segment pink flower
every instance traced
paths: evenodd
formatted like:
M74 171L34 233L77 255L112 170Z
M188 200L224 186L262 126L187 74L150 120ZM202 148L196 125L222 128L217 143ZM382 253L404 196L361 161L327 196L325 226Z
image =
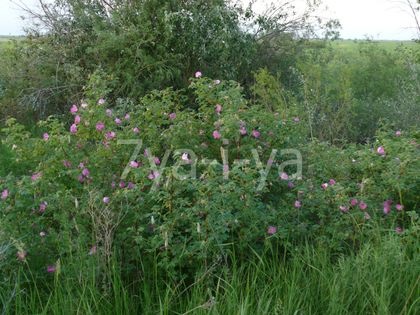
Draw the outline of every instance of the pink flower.
M56 268L55 265L49 265L51 266L47 266L47 271L48 273L52 273L56 272Z
M329 185L331 185L332 186L336 184L336 181L334 179L330 179L329 181Z
M119 183L119 187L122 189L125 188L126 185L124 181L122 181Z
M294 207L297 208L301 208L302 205L300 201L296 200L294 204Z
M27 253L26 251L18 251L16 255L18 260L20 261L24 261L26 259Z
M154 162L156 165L160 165L161 161L160 160L158 157L154 157Z
M188 155L189 157L188 153L183 153L181 157L182 160L185 161L189 161L189 159Z
M397 137L401 136L402 132L399 130L398 129L395 133L395 134Z
M241 135L246 135L247 133L247 131L245 127L243 125L239 130Z
M124 117L125 120L130 120L130 115L128 114L127 113Z
M31 177L31 180L34 181L35 181L41 178L42 177L42 173L40 172L36 172L38 173L34 173Z
M106 109L106 115L109 117L111 117L113 113L111 109Z
M64 160L63 163L64 167L69 168L71 167L71 162L67 160Z
M140 131L138 127L134 127L133 130L134 133L138 134Z
M385 156L385 151L383 146L380 146L377 148L377 152L378 154L383 156L384 154Z
M77 133L77 125L76 124L72 124L70 128L70 132L73 134Z
M291 189L295 187L295 184L291 181L288 182L288 187Z
M78 113L78 107L76 105L72 105L72 107L70 109L70 113L75 114L77 111Z
M43 135L43 139L46 141L50 140L49 139L49 134L48 133L44 133Z
M97 246L95 245L94 245L90 248L89 253L89 255L93 255L96 254L97 250Z
M345 206L341 205L339 208L341 212L342 211L343 213L347 213L349 210L349 208Z
M41 203L39 207L39 212L41 213L45 212L46 209L48 204L46 204L48 203L44 201L42 202Z
M321 186L323 190L324 188L324 190L328 188L329 184L328 183L323 183Z
M135 184L131 182L129 182L127 186L128 189L134 189L135 188Z
M90 173L89 169L85 168L82 170L82 175L85 177L89 177Z
M252 136L255 138L259 138L260 136L260 132L257 130L253 130L252 132Z
M383 210L384 214L389 214L391 210L392 200L386 200L383 204Z
M96 125L96 130L100 132L104 130L105 126L106 125L102 122L98 122Z
M198 70L195 74L195 78L201 78L202 77L202 73L199 71Z
M116 133L113 131L109 131L111 132L107 132L105 135L105 136L107 140L111 140L115 138L116 137Z
M134 168L138 168L139 167L139 163L136 161L131 161L130 164L131 167Z
M353 199L350 200L351 207L352 206L356 206L358 204L358 200L353 198Z
M116 117L115 122L118 126L119 125L122 123L121 119L117 118Z
M103 105L105 103L105 99L101 98L98 100L98 104L101 105Z
M293 121L297 123L298 121L299 123L300 119L299 117L295 117L294 116Z
M280 174L280 178L283 180L288 180L289 178L288 174L285 172L283 172Z
M364 216L365 220L370 220L371 218L371 217L368 212L364 212Z
M149 179L152 180L160 176L160 173L156 171L152 171L148 176Z
M404 206L400 204L396 204L396 207L397 211L402 211L404 208Z
M277 231L277 228L274 226L269 226L267 229L267 233L270 235L274 235Z
M359 207L361 210L365 210L367 208L367 204L362 201L360 201L359 206Z
M217 140L221 138L221 135L219 131L215 130L214 132L213 130L212 136L213 134L213 138Z
M74 120L74 124L76 124L76 125L80 123L81 119L82 118L78 115L76 115Z
M215 112L218 114L220 114L222 110L222 106L219 104L218 103L215 107Z
M169 114L169 119L172 120L176 119L176 113L173 112Z
M106 196L103 198L103 203L108 204L109 204L110 200L110 198Z
M85 177L83 175L79 175L78 177L78 181L81 183L83 183L85 181Z
M400 227L396 227L395 232L398 234L402 234L404 230L402 230L404 229Z

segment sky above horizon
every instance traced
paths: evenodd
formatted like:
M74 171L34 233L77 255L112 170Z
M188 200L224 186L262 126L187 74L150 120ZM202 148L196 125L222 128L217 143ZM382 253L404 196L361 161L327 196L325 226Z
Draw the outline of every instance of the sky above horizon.
M328 10L323 10L321 14L325 17L332 18L336 18L342 23L341 38L348 39L363 39L367 37L380 40L409 40L417 37L414 19L405 6L398 0L323 0L324 5L328 6ZM22 3L32 9L36 7L37 0L0 0L0 35L20 35L24 34L23 28L26 22L20 18L25 14L16 3ZM262 10L264 3L272 1L258 0L258 8ZM296 0L298 4L304 0ZM247 3L247 0L241 0L242 2Z

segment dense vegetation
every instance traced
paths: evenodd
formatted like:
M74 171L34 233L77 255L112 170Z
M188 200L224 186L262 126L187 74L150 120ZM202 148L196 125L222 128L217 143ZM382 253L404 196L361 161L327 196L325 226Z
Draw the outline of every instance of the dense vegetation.
M420 308L419 209L419 156L420 48L415 42L390 46L370 41L351 43L331 40L339 23L328 20L314 26L315 1L302 16L295 15L289 4L260 17L250 7L245 9L224 1L104 1L58 0L35 16L40 24L28 31L28 37L0 45L0 111L1 115L0 174L0 303L3 314L208 314L417 314ZM320 25L326 38L313 39Z

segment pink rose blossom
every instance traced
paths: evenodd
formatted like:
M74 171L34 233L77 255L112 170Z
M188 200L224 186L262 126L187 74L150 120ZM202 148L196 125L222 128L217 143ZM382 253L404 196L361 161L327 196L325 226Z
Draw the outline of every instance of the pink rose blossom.
M241 126L239 130L241 135L246 135L247 133L247 132L246 128L242 126L242 128Z
M89 177L90 173L89 169L85 168L82 170L82 175L85 177Z
M176 113L173 112L169 114L169 119L172 120L176 119Z
M288 187L291 189L295 187L295 184L291 181L288 182Z
M356 206L358 204L358 200L353 198L353 199L350 200L351 207L352 206Z
M332 186L336 184L336 181L334 179L330 179L329 181L329 185L331 185Z
M24 261L26 259L27 253L26 251L18 251L16 255L18 260L20 261Z
M299 123L300 119L299 117L295 117L294 116L293 121L297 123L298 121Z
M397 211L402 211L404 208L404 206L400 204L396 204L396 207Z
M107 116L109 117L113 117L112 116L113 113L111 109L106 109L106 111L105 111Z
M288 174L285 172L283 172L280 174L280 178L283 180L288 180L289 178Z
M260 132L257 130L253 130L252 132L252 136L255 138L259 138L260 136Z
M404 230L402 230L404 229L400 227L396 227L395 232L398 234L402 234Z
M115 122L118 126L119 125L122 123L121 119L117 118L115 118Z
M53 265L49 265L51 266L47 266L47 272L50 273L55 273L56 271L56 267Z
M395 134L397 137L401 136L402 132L399 130L398 129L395 133Z
M101 98L98 100L98 104L101 105L103 105L105 103L105 99Z
M367 204L365 202L361 201L360 200L359 207L361 210L365 210L367 208Z
M98 122L96 125L96 130L100 132L104 130L105 126L106 125L102 122Z
M139 167L139 163L136 161L131 161L130 164L131 167L134 168L138 168Z
M41 178L42 177L42 173L40 172L36 172L38 173L34 173L31 177L31 180L34 181L35 181Z
M78 107L76 105L72 105L72 107L70 109L70 113L74 114L78 112Z
M49 139L49 134L48 133L44 133L43 136L43 140L48 141Z
M124 181L122 181L119 183L119 187L122 189L125 188L126 185Z
M110 200L110 198L106 196L103 198L103 203L105 204L109 204Z
M93 255L96 254L97 250L97 246L95 245L94 245L90 248L89 253L89 255Z
M69 168L71 167L71 162L67 160L64 160L63 163L64 167Z
M46 209L48 204L46 204L48 203L44 201L42 202L41 203L39 207L39 212L41 213L45 212Z
M213 130L212 136L213 134L213 138L217 140L221 138L221 135L219 131L215 130L214 132Z
M324 190L328 188L329 184L328 183L323 183L321 186L323 190L324 188Z
M267 229L267 233L270 235L274 235L277 231L277 228L274 226L269 226Z
M161 161L160 160L158 157L154 157L154 162L156 165L160 165Z
M127 113L124 117L124 119L128 121L129 119L130 121L130 115L128 114Z
M199 71L198 70L195 74L195 78L201 78L202 77L202 73Z
M134 133L138 134L140 131L138 127L134 127L133 130Z
M1 198L2 200L6 200L7 199L9 195L9 191L8 189L4 189L1 194Z
M81 119L80 115L76 115L74 120L74 124L77 125L81 122Z
M115 138L116 137L116 133L114 131L110 131L106 133L105 136L107 140L111 140Z
M73 134L77 133L77 125L76 124L72 124L70 128L70 132Z
M385 156L385 150L383 146L379 146L377 149L377 152L378 154L383 156L384 154Z
M134 189L135 188L135 184L131 182L130 181L127 185L127 188L130 189Z
M302 204L301 201L296 200L294 204L294 207L297 208L301 208Z
M222 106L219 104L218 103L215 107L215 112L218 114L220 114L222 110Z
M383 204L383 210L384 214L389 214L391 211L392 200L386 200Z
M342 211L343 213L347 213L349 210L349 208L345 206L341 205L339 208L341 212Z

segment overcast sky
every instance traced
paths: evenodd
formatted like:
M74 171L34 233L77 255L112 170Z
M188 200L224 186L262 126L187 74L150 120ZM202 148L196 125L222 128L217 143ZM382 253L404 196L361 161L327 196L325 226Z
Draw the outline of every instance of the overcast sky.
M374 39L389 39L408 40L413 38L417 35L414 28L414 20L407 10L396 0L325 0L323 1L330 9L323 14L327 17L338 18L342 24L341 37L348 39L362 39L368 36ZM19 35L24 33L22 29L25 24L20 17L24 14L16 4L20 2L25 4L30 7L33 7L37 0L0 0L0 35ZM244 3L248 0L242 0ZM258 0L263 2L266 0Z

